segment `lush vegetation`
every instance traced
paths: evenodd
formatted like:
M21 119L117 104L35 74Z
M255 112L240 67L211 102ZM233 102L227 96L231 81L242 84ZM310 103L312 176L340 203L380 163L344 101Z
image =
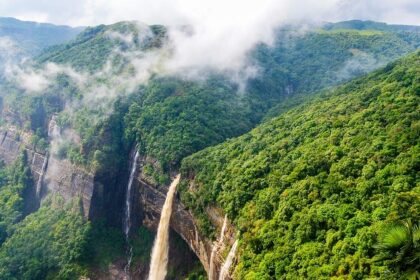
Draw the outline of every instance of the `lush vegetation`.
M420 278L420 253L419 255L420 247L420 230L418 224L413 224L411 220L405 220L386 225L379 235L379 243L377 247L382 254L380 258L388 260L389 264L401 274L409 279L416 279Z
M22 154L18 160L13 164L7 167L0 161L0 247L7 237L9 237L16 229L17 223L24 218L25 212L24 197L32 185L31 175L26 165L26 154Z
M136 140L144 153L157 159L166 171L171 167L177 166L182 158L210 145L222 142L224 139L242 134L250 129L252 125L249 116L251 112L242 106L236 92L236 87L222 80L213 79L202 83L183 81L172 79L159 79L149 84L139 95L138 99L132 103L126 116L126 135L136 135Z
M175 77L152 76L148 83L126 92L126 87L112 84L135 74L128 62L132 53L154 51L166 44L166 29L161 26L152 26L146 31L132 23L123 22L112 25L88 28L72 42L45 50L36 60L38 70L49 62L70 66L93 80L82 88L67 74L58 74L44 92L29 94L12 82L0 84L0 125L10 123L33 133L32 142L38 149L47 150L48 120L56 113L59 125L66 131L56 155L93 171L108 193L113 180L126 169L127 155L135 142L150 162L142 170L159 184L167 183L168 173L182 167L182 173L194 179L196 190L190 193L185 181L181 187L181 198L194 212L204 233L211 236L213 229L204 212L205 207L216 204L225 210L241 232L241 258L235 275L240 279L303 278L387 277L394 278L400 273L411 273L419 268L404 261L417 257L417 237L407 238L397 246L387 244L386 224L417 220L420 214L418 181L419 125L418 121L419 69L418 53L374 74L333 90L307 97L312 93L368 72L419 47L418 29L357 22L328 25L322 29L301 33L293 26L278 30L274 46L258 45L248 58L259 67L259 75L249 81L244 93L227 77L219 73L211 73L202 81L190 81ZM23 156L15 165L7 168L0 166L0 245L0 279L74 279L93 271L104 272L110 263L121 259L125 252L125 241L120 231L99 223L90 224L77 212L77 204L63 207L53 199L38 211L26 217L24 198L30 183L30 176ZM143 228L133 235L134 261L148 262L153 234ZM112 91L113 97L97 99L91 93L102 88ZM226 140L245 133L260 123L278 116L238 139ZM203 271L197 268L188 279L203 279ZM100 74L109 61L112 71ZM223 145L193 153L225 141ZM402 256L400 261L395 261L395 252Z
M85 222L82 216L76 212L58 208L62 202L56 201L51 205L45 204L36 212L26 217L18 226L16 231L4 243L0 249L0 279L77 279L79 275L87 274L81 265L84 255L89 228L89 224Z
M108 86L112 77L95 76L87 88L81 88L66 74L59 75L45 91L38 95L28 95L11 84L5 85L0 90L4 92L3 113L16 124L37 133L38 138L33 140L43 149L46 145L41 139L46 137L48 119L55 113L60 113L60 125L74 129L81 139L80 143L67 143L60 153L76 163L99 169L105 168L102 163L120 156L122 148L137 140L146 154L159 160L160 170L154 172L161 183L165 180L161 173L177 166L182 158L192 153L248 131L262 120L269 109L274 107L272 115L279 111L274 105L284 106L284 100L298 93L310 93L372 70L395 58L414 50L420 41L416 30L396 28L385 29L380 25L369 24L371 30L357 29L358 25L338 26L334 25L300 34L298 26L292 26L278 30L274 46L260 45L250 54L250 60L259 66L260 72L256 78L249 80L245 93L238 93L238 88L222 75L214 74L204 81L185 81L176 77L162 78L156 74L147 85L128 93L121 93L119 98L108 100L101 105L81 104L69 112L61 113L67 104L77 104L93 89ZM158 49L166 43L166 29L161 26L150 26L149 30L132 22L123 22L112 25L88 28L72 42L49 49L36 59L39 65L50 62L71 66L82 73L96 73L110 61L113 71L105 75L117 76L122 75L128 79L132 70L128 61L130 55L140 51L145 52ZM109 108L113 108L114 113L109 114ZM126 138L121 137L124 130Z
M372 74L320 95L308 103L286 112L245 135L197 153L182 162L183 177L192 178L195 187L192 191L184 184L181 196L184 202L199 216L204 213L205 207L214 205L222 207L240 231L240 260L235 273L237 279L300 279L345 278L360 279L380 277L384 279L397 279L412 259L404 257L404 261L389 263L388 259L395 259L394 252L376 249L383 226L388 223L408 220L417 221L420 216L419 159L420 146L419 137L420 54L418 52ZM418 256L419 252L417 247L411 247L412 254Z

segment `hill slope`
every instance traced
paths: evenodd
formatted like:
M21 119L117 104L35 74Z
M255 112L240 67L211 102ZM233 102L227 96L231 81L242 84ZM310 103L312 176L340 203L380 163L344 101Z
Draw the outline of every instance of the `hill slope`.
M182 164L184 178L189 177L193 187L187 188L186 181L180 197L198 216L203 217L205 208L210 205L220 205L235 223L240 231L240 259L235 274L237 279L321 279L330 277L360 279L372 278L395 279L401 277L401 273L410 267L407 261L393 263L387 259L395 260L395 253L385 256L385 261L379 259L380 253L374 246L382 227L387 221L418 220L420 213L420 191L419 187L420 149L419 135L420 115L420 53L418 52L366 77L356 80L322 95L308 104L297 107L262 125L245 135L197 153L185 159Z

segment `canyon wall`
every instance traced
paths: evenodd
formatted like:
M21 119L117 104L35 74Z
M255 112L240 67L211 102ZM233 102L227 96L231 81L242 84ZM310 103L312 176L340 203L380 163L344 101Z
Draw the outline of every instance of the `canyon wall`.
M210 262L213 249L217 242L203 236L199 231L197 227L197 221L181 202L178 197L174 197L173 210L170 225L173 230L182 237L199 259L208 274L211 266ZM142 168L148 163L153 163L153 160L144 157L140 157L138 166L139 170L135 188L137 191L135 197L138 202L139 209L137 218L139 222L151 229L156 229L158 225L161 211L168 190L168 186L158 186L150 182L151 180L142 172ZM213 279L217 279L221 268L223 265L226 253L235 241L235 228L228 222L223 238L224 242L215 248L212 267L214 267ZM212 223L217 227L217 231L216 235L219 236L223 226L224 218L224 214L218 209L207 209L207 213ZM224 279L230 279L229 276Z
M89 216L91 205L91 199L95 185L94 176L82 168L75 166L65 159L58 159L50 155L44 151L40 151L30 144L31 135L19 130L14 127L0 128L0 159L7 165L12 163L18 158L22 151L26 151L27 157L27 163L30 168L34 182L34 189L29 191L30 195L27 199L31 205L31 211L35 210L40 204L43 198L49 193L59 194L67 201L74 199L80 199L82 211L86 217Z
M66 200L79 199L81 208L85 216L94 219L98 217L104 217L116 225L120 225L121 212L120 205L124 194L121 190L126 182L127 168L123 168L112 176L96 174L91 174L82 168L72 164L66 159L58 159L43 151L38 151L30 142L31 135L12 127L0 129L0 159L9 165L20 156L21 151L25 150L27 154L28 165L31 170L34 181L34 188L30 193L31 208L33 212L41 203L43 198L50 193L61 195ZM209 273L210 267L214 268L213 278L216 279L224 261L227 252L235 240L235 229L229 224L224 234L223 244L218 244L202 235L197 228L197 222L193 215L187 210L177 197L175 197L170 227L186 242L202 264L205 270ZM143 166L152 161L140 156L138 166L137 174L133 189L133 195L136 202L133 209L133 226L138 226L142 224L153 230L157 228L162 207L168 190L166 186L160 186L153 184L143 171ZM217 228L219 237L224 221L224 215L219 209L208 209L207 213L211 221ZM54 120L50 124L50 129L57 129ZM213 252L213 265L209 264Z

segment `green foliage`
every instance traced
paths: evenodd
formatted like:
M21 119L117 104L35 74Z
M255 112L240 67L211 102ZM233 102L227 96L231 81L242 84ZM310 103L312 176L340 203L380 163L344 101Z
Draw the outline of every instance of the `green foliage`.
M420 214L419 163L420 144L419 139L420 53L417 52L372 74L320 95L305 104L290 110L236 139L229 140L220 145L203 150L183 160L182 171L184 178L193 178L195 189L181 188L181 198L195 214L204 214L205 207L216 204L222 207L240 231L241 244L240 259L235 275L239 279L306 279L343 278L360 279L381 277L391 279L398 278L398 272L385 261L377 261L377 253L374 248L379 230L384 222L408 219L418 219Z
M133 264L139 263L144 264L149 264L151 256L152 248L154 241L155 237L155 233L151 231L144 227L140 227L133 235L130 240L133 248Z
M53 205L44 204L38 211L26 217L18 226L14 234L7 239L0 249L0 279L78 279L80 275L86 274L85 270L79 263L83 256L87 243L87 237L90 227L79 213L58 208ZM62 204L59 201L55 204Z
M299 26L283 28L277 32L275 44L271 46L259 45L249 54L249 60L258 65L259 74L247 83L245 92L241 92L226 75L210 73L207 80L190 82L175 77L167 78L152 77L148 85L127 94L127 98L119 98L115 105L113 100L103 109L83 105L70 114L62 113L58 116L64 128L73 128L79 135L82 141L75 147L64 149L62 155L67 157L74 163L85 165L101 171L120 163L121 155L134 140L139 141L143 153L159 161L154 177L159 182L165 182L164 173L178 166L182 158L202 149L244 133L259 123L269 110L280 103L281 109L274 108L273 112L284 110L284 100L299 93L310 93L372 70L393 59L414 50L420 41L415 30L400 28L384 29L382 25L370 25L372 30L366 30L355 25L359 30L337 29L330 27L296 35ZM121 22L111 25L88 28L72 42L51 48L38 57L39 67L48 62L71 66L82 73L99 71L110 60L112 64L112 75L117 76L132 71L126 57L120 54L157 49L167 42L166 28L157 25L150 26L150 30L141 29L133 22ZM17 124L35 132L40 130L39 137L33 142L45 147L46 127L51 115L62 111L67 103L80 100L86 93L67 75L61 73L41 95L28 95L10 84L4 86L5 97L4 102ZM97 78L90 81L92 88L100 87L108 82L106 78ZM133 40L122 40L115 37L116 32ZM291 107L299 103L300 99L292 99ZM114 113L109 117L109 108L114 108Z
M123 51L133 46L123 40L115 40L112 35L116 32L124 36L132 36L134 47L138 50L145 50L161 46L166 37L166 30L163 26L155 25L150 26L150 37L142 38L149 34L145 34L146 30L139 30L136 22L120 22L108 26L102 25L86 28L76 39L69 43L52 47L48 49L37 58L40 63L47 62L53 62L61 64L69 64L73 67L78 70L93 72L97 71L104 67L107 60L113 56L113 62L119 61L118 65L122 66L125 62L124 58L115 54L115 49L120 49Z
M0 247L4 240L16 230L17 224L24 216L24 194L32 185L30 172L26 164L26 153L22 153L22 154L15 162L15 163L7 167L0 163Z
M400 272L404 273L408 279L415 279L420 277L420 230L417 224L413 224L410 220L389 224L380 232L378 245L375 247L383 254L380 259L388 259L393 266Z
M250 129L251 124L248 118L249 112L239 104L240 99L236 94L236 90L233 86L217 80L211 80L201 83L188 82L170 78L166 79L158 79L151 82L146 88L142 89L138 98L130 107L125 126L127 135L135 135L142 151L146 154L157 159L165 171L172 167L177 166L182 158L207 146L222 142L226 138L236 136Z
M105 224L103 221L99 221L92 224L92 229L89 233L87 239L88 245L85 253L83 259L89 267L98 269L103 271L107 271L109 265L125 255L125 239L123 233L119 229L107 226Z

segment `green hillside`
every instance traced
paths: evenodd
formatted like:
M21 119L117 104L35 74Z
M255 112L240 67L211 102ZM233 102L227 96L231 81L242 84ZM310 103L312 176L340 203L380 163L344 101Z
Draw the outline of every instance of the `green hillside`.
M298 31L300 27L295 26L278 30L276 43L272 46L259 45L249 54L260 70L259 76L249 81L245 92L238 93L238 87L221 73L209 73L209 78L203 81L186 81L177 77L161 77L158 71L149 83L125 94L122 87L120 96L92 109L92 104L82 104L70 115L60 114L62 125L75 128L83 140L80 147L67 147L64 152L75 162L85 164L95 161L106 162L121 154L121 134L125 131L128 146L134 141L142 144L145 153L159 160L164 171L178 167L181 159L197 151L248 131L260 122L270 109L274 116L284 102L298 94L308 94L363 74L414 50L420 41L417 33L409 32L403 37L392 31L338 30L313 30L301 35ZM5 93L3 104L13 115L13 120L20 125L38 133L39 138L45 137L47 121L51 114L61 112L66 104L80 100L87 94L103 86L111 87L122 79L129 79L134 70L130 65L130 54L140 51L144 53L161 49L166 43L165 27L155 25L148 28L135 22L121 22L111 25L88 28L72 42L49 49L36 59L40 64L53 62L63 65L70 65L79 71L94 73L103 68L107 61L111 61L113 72L93 79L88 88L80 88L65 74L58 76L48 89L38 95L28 95L9 85L1 91ZM109 144L104 146L101 137L105 132L107 139L113 138ZM92 126L92 119L102 119ZM108 112L110 108L114 108L110 118ZM118 96L119 88L113 89Z
M404 248L400 243L388 250L381 250L377 245L392 223L409 222L418 223L420 215L420 188L419 183L420 153L420 102L420 53L417 52L374 73L324 93L308 103L286 112L240 137L201 151L185 159L182 164L182 173L195 187L191 191L185 181L181 194L182 200L202 219L203 231L211 233L211 229L205 219L204 210L207 206L216 204L222 208L234 222L240 232L240 260L235 272L236 279L324 279L328 278L345 279L400 279L403 274L419 270L418 231L413 236ZM410 233L403 231L402 236Z

